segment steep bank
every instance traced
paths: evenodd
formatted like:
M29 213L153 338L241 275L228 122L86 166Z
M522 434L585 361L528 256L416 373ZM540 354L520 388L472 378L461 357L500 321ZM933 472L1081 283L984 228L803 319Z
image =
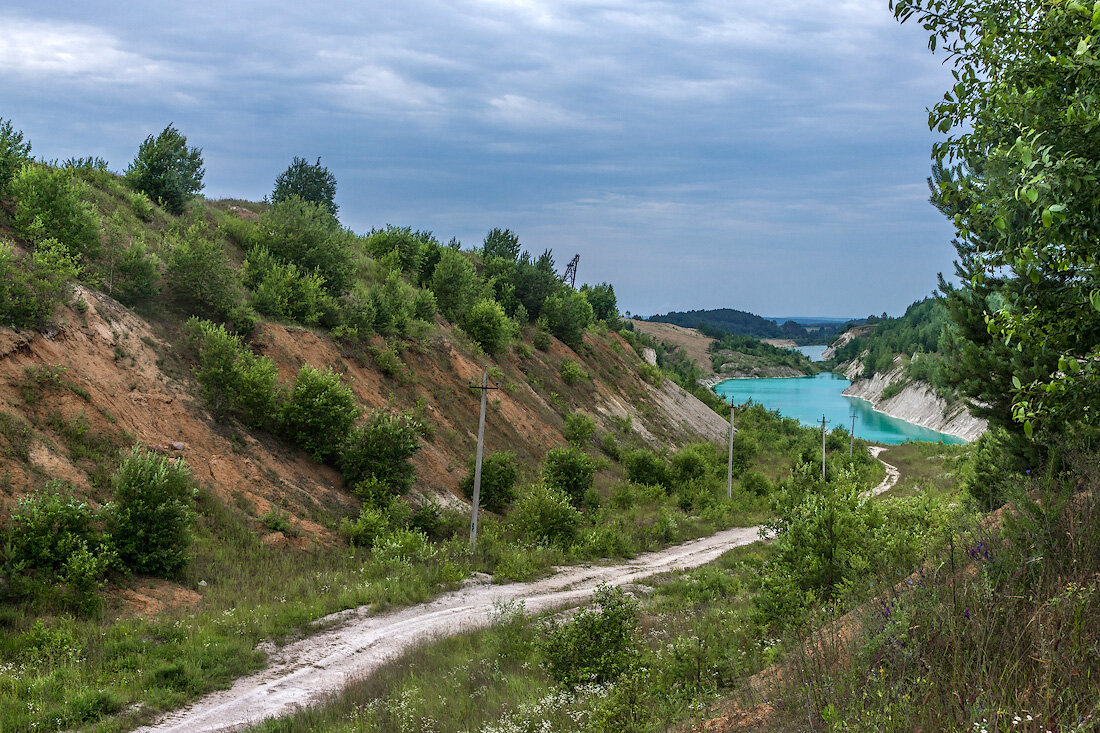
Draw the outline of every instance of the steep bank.
M863 363L856 360L842 366L844 375L853 382L842 394L868 400L875 410L896 418L970 441L977 439L989 428L986 420L972 416L962 402L949 403L936 394L931 386L926 383L908 379L900 362L895 362L894 368L885 373L876 373L869 379L859 378L863 371ZM888 391L894 393L884 398Z

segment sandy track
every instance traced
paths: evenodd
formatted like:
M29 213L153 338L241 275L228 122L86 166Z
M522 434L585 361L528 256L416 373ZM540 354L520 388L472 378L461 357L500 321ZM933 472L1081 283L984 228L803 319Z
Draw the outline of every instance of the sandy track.
M887 475L881 483L869 491L870 496L877 496L887 491L895 486L900 477L900 473L897 467L882 460L879 455L888 448L877 446L873 446L869 448L870 453L886 468Z
M486 626L495 601L522 601L528 614L586 601L600 583L622 586L656 573L696 567L711 562L733 547L750 544L760 539L758 527L732 529L641 556L619 565L569 567L537 582L470 586L446 594L431 602L380 615L372 615L365 608L340 613L338 625L274 651L265 670L236 681L230 689L210 694L190 707L171 714L141 731L192 733L238 730L267 718L283 716L321 701L325 696L340 690L351 680L369 674L387 661L428 639L455 634Z

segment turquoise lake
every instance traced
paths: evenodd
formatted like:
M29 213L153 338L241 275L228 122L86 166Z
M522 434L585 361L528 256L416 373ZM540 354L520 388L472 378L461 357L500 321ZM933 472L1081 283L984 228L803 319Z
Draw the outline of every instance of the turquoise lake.
M858 398L844 396L840 394L850 383L848 379L833 373L823 373L810 377L725 380L715 386L715 392L729 403L742 404L750 400L808 426L820 426L823 413L829 429L842 425L847 429L851 428L851 414L855 414L855 434L858 438L886 444L895 444L911 441L957 444L966 443L962 439L912 424L874 411L869 402Z

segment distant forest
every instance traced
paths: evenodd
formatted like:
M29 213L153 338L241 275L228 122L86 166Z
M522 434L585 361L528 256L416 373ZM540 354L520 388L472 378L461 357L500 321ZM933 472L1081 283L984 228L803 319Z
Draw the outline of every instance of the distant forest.
M718 339L727 334L753 337L759 339L791 339L800 345L829 343L840 333L859 321L815 324L808 327L791 320L781 323L747 312L734 309L696 310L655 315L645 320L668 323L689 328L695 328Z

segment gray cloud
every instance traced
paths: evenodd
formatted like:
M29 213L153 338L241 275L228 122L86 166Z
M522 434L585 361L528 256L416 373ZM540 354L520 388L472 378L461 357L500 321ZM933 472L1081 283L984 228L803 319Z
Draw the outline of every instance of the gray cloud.
M123 169L142 138L172 121L205 151L208 195L262 197L293 155L320 156L338 177L342 217L357 231L391 222L433 229L444 239L457 235L471 246L492 226L513 227L531 249L554 248L561 260L581 252L583 279L614 281L624 308L641 313L676 308L731 306L765 312L855 314L900 309L933 288L935 273L950 266L949 230L924 199L930 137L923 108L939 97L950 78L913 28L897 27L883 1L779 2L576 0L481 0L278 4L265 2L160 4L132 2L73 4L48 0L14 0L0 13L0 98L7 100L1 114L26 131L43 157L97 154Z

